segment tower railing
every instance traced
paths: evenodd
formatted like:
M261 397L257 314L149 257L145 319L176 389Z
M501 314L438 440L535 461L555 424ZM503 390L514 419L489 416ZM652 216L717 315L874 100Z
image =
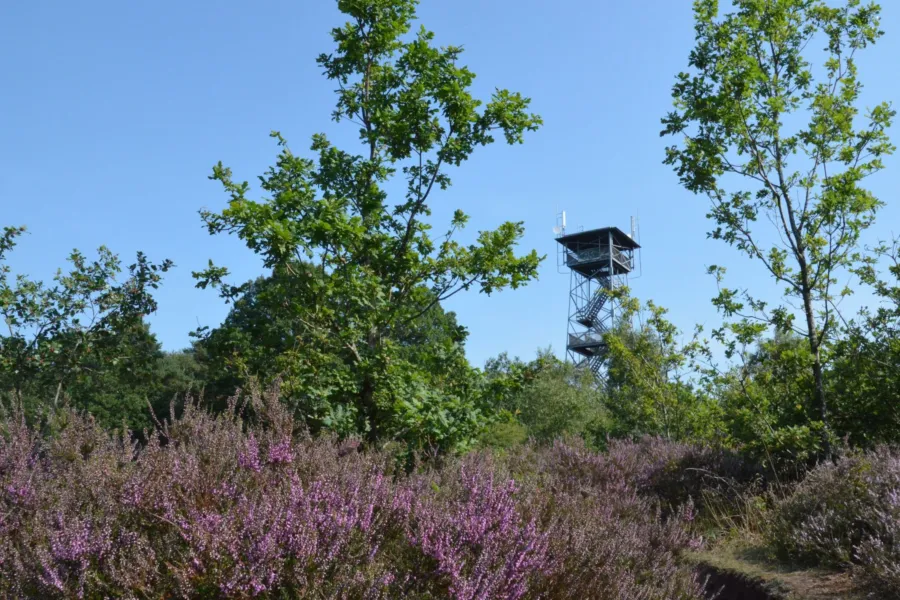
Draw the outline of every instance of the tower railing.
M585 331L587 332L575 333L569 333L568 337L569 347L585 347L605 344L603 333L595 331Z
M603 247L586 248L586 249L575 251L568 250L566 254L566 265L570 267L581 264L608 261L610 257L610 249L612 252L612 259L631 270L632 266L632 261L631 257L617 248L607 246Z

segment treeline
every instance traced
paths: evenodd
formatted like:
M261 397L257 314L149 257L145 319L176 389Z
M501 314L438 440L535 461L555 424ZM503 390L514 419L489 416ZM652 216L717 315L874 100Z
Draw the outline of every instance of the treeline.
M463 451L479 446L509 448L530 439L548 442L563 436L579 436L596 449L605 448L610 438L636 438L646 435L740 447L758 459L783 465L813 460L821 454L821 425L812 402L814 383L808 346L799 335L783 334L758 341L751 350L740 353L740 362L724 370L710 363L710 346L697 336L684 341L660 307L619 294L622 324L607 336L609 352L607 383L600 386L590 371L562 361L546 349L529 362L502 354L479 369L471 367L463 354L468 331L437 303L389 339L398 364L382 378L374 427L361 414L359 386L352 381L353 365L320 351L315 371L297 333L303 329L305 313L275 275L251 281L220 327L200 332L189 350L165 353L143 319L156 308L152 295L171 263L152 264L143 255L127 268L123 283L115 282L122 269L118 258L101 248L101 260L90 262L77 252L71 258L71 267L48 286L21 277L0 279L4 312L9 332L1 338L3 402L10 408L20 401L29 417L39 423L64 405L92 414L104 427L142 431L180 411L188 397L199 398L212 410L224 409L236 391L279 386L280 396L309 432L399 441L418 452ZM900 412L895 405L900 393L900 286L878 281L875 292L887 302L843 325L829 349L825 378L835 439L861 448L900 441ZM20 230L7 229L4 246L10 250Z

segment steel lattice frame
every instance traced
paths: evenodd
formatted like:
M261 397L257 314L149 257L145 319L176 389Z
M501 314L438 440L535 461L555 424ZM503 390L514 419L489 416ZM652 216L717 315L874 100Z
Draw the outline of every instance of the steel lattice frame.
M567 331L567 360L581 367L588 368L602 381L606 378L607 349L603 335L616 326L617 307L616 302L609 294L611 290L627 284L628 275L632 268L634 251L639 245L616 228L606 228L561 237L557 240L566 248L562 253L563 261L570 269L569 313Z
M589 307L592 299L601 288L609 291L609 283L611 279L605 276L603 268L592 276L586 276L574 270L570 271L569 311L567 337L567 359L576 365L589 367L592 357L585 356L572 349L568 343L572 336L580 336L589 332L594 332L601 335L613 328L616 312L615 301L611 298L606 301L600 310L592 325L585 325L578 321ZM600 363L605 363L605 358L595 354L593 358L598 359Z

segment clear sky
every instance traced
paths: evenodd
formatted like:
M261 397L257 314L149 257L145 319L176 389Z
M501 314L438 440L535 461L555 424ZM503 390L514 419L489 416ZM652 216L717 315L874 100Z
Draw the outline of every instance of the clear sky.
M0 3L0 225L26 225L30 232L10 259L16 270L49 280L72 248L91 250L104 243L128 261L140 249L156 260L171 258L177 265L157 295L160 307L151 324L167 350L184 347L197 324L216 326L228 311L213 291L195 290L190 271L202 269L209 258L232 268L236 283L261 273L260 260L236 240L209 236L202 228L197 209L224 207L225 195L207 176L220 159L241 179L254 180L276 156L268 131L280 129L297 152L307 148L310 134L324 131L341 142L354 139L353 126L332 125L333 85L322 77L313 59L332 47L328 30L343 20L330 0L184 2L56 1ZM563 350L569 277L557 273L552 232L556 209L566 209L569 227L628 226L630 215L640 214L643 274L631 283L636 294L670 308L673 321L689 332L695 323L716 324L717 317L709 302L716 289L704 266L726 264L735 282L770 285L760 268L724 245L706 239L706 201L684 191L663 159L660 119L670 107L670 87L677 72L684 69L694 36L689 0L626 2L586 0L423 0L420 21L437 33L438 42L465 46L464 60L477 75L476 88L485 97L495 87L507 87L533 97L533 108L545 118L545 127L519 147L488 147L454 173L454 187L434 198L438 221L459 207L472 215L468 234L514 219L526 222L525 248L548 254L537 281L525 288L488 297L474 293L455 296L447 305L471 331L467 354L475 365L504 350L529 359L540 346ZM900 1L883 1L885 38L860 58L866 103L900 100ZM894 156L869 185L888 203L870 240L900 231L900 164Z

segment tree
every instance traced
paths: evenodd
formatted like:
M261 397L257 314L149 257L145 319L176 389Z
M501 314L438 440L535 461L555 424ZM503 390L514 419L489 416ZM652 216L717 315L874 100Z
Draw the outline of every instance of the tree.
M676 109L663 119L663 134L681 138L679 143L668 148L665 162L674 167L683 185L692 192L707 195L711 201L712 238L722 240L760 262L785 291L786 303L771 308L757 296L724 287L714 302L727 318L738 318L717 332L732 357L736 348L760 337L770 326L781 332L795 332L807 339L814 389L812 401L821 420L825 455L832 453L825 376L827 347L836 330L837 302L851 290L837 286L840 274L859 266L858 242L863 231L871 225L881 202L862 186L864 179L882 168L882 157L894 151L886 134L895 113L887 103L878 104L861 118L857 107L861 86L854 57L881 36L878 5L849 0L834 9L823 0L734 0L735 11L719 18L717 0L697 0L694 4L697 42L688 62L693 72L679 74L672 91ZM820 56L809 50L819 44L825 45ZM723 271L714 265L710 270L720 276Z
M605 445L605 436L609 429L608 415L603 402L604 398L593 375L589 370L581 369L570 363L560 361L551 355L541 361L541 367L531 384L524 389L518 399L516 410L529 435L539 441L547 442L569 435L582 437L595 448Z
M474 288L488 294L507 288L517 288L535 277L540 259L534 251L518 257L514 248L523 235L522 223L508 222L493 231L479 232L476 242L465 246L453 237L469 218L458 210L441 237L431 236L430 208L434 192L451 185L447 169L468 160L477 147L491 144L498 132L509 144L521 143L525 132L538 129L541 118L528 112L529 98L499 89L485 106L469 92L475 74L459 63L461 47L434 47L432 33L423 28L407 39L415 14L416 0L339 0L338 8L350 18L345 26L331 31L337 50L317 58L327 78L338 86L334 120L357 126L362 153L339 150L321 133L312 137L312 159L293 154L280 134L272 133L281 148L276 164L259 180L267 200L250 200L250 184L234 182L230 170L218 164L211 177L221 182L229 197L229 207L218 213L205 211L201 215L211 234L226 232L239 236L290 291L298 326L290 341L298 350L294 368L310 382L310 395L352 416L356 429L374 440L396 427L395 418L404 394L417 395L426 406L438 400L431 394L418 394L421 372L406 360L397 334L428 313L434 306L461 291ZM197 276L199 287L220 286L227 301L238 301L249 288L222 284L228 270L211 265ZM388 183L396 175L403 175L405 192L392 202Z
M756 459L776 469L782 466L793 466L815 458L821 449L822 423L816 417L815 407L802 399L811 397L814 386L809 347L805 338L791 333L780 333L771 338L759 340L753 349L741 352L739 361L723 372L709 371L707 380L720 403L722 417L728 432L728 442L740 446Z
M539 351L535 360L526 363L518 359L510 359L505 353L487 362L484 373L484 402L506 418L497 418L484 438L488 445L506 446L523 441L529 437L541 442L549 442L565 436L581 436L594 447L603 447L610 426L602 392L590 370L576 368L573 364L561 361L548 349Z
M198 338L195 348L199 359L207 371L207 391L210 400L215 402L234 394L236 390L256 384L265 387L271 385L277 377L285 381L285 392L289 394L294 390L310 384L303 376L306 371L295 372L291 369L297 354L307 351L298 342L297 328L301 325L293 318L300 313L297 304L300 298L288 288L292 280L270 276L258 278L246 284L222 324L214 329L202 328L193 334Z
M161 406L155 406L155 390L158 386L157 365L164 357L160 344L144 322L135 322L97 340L90 351L80 357L80 364L75 365L68 377L61 380L61 395L70 406L89 413L103 426L109 428L125 427L131 431L139 431L152 426L153 413L164 414ZM39 392L40 386L31 392Z
M333 400L348 392L332 387L346 379L337 375L342 365L328 362L330 357L321 353L322 367L310 373L311 358L319 349L305 343L302 335L306 313L305 295L294 292L295 278L272 275L253 280L235 303L222 325L208 332L201 331L195 348L205 373L205 392L213 402L233 394L236 389L255 386L268 387L278 381L282 396L304 419L306 425L315 433L323 427L348 433L354 432L355 424L347 420L353 408ZM474 383L475 375L465 358L464 347L469 332L457 323L455 313L444 311L440 304L435 304L419 318L392 332L397 361L414 366L425 378L426 386L465 396Z
M15 402L24 404L33 414L68 399L80 408L95 412L105 424L114 426L148 416L146 395L137 391L151 380L154 363L161 356L159 345L143 320L157 309L151 291L159 287L163 275L173 264L168 260L158 264L151 263L142 253L138 253L136 262L128 267L128 278L119 284L115 279L122 270L120 259L105 247L99 248L97 261L90 261L76 249L69 258L73 268L68 272L57 271L53 287L20 275L11 281L9 266L3 263L24 229L7 227L0 238L0 313L7 331L0 335L0 393Z
M608 352L608 362L605 404L610 415L611 427L610 433L617 437L661 436L670 439L709 440L719 435L720 415L715 402L694 387L687 372L694 342L685 346L678 341L679 331L666 317L668 310L649 300L644 306L635 298L630 296L627 287L614 290L621 309L617 327L605 335Z
M162 352L158 360L153 364L152 385L147 393L153 414L160 420L170 417L172 407L180 416L186 397L205 398L208 381L206 366L200 359L201 352L194 348L190 348L179 351Z
M878 443L900 443L900 406L896 403L900 395L900 240L895 240L891 246L883 246L877 249L876 255L884 258L888 266L887 278L882 278L872 267L860 270L862 280L873 287L878 304L874 309L864 309L857 319L847 323L845 334L833 350L833 385L837 402L835 409L836 432L845 436L855 445L870 447Z

